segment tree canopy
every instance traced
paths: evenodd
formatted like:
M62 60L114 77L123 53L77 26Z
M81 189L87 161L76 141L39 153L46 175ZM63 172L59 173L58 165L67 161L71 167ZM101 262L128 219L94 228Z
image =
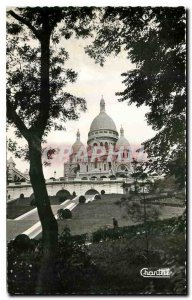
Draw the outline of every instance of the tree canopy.
M148 161L145 166L152 172L174 175L180 186L184 186L185 180L185 133L186 81L185 77L186 51L186 13L183 7L107 7L101 9L101 26L98 26L96 37L93 44L87 47L86 51L97 63L104 64L108 56L112 54L118 55L123 50L127 52L127 57L136 67L129 71L125 71L122 75L125 88L123 92L117 92L118 101L126 101L130 106L133 102L138 106L145 105L150 108L150 112L146 114L147 123L156 131L156 135L143 143L144 148L148 155Z
M93 18L93 9L89 8L67 7L68 8L54 7L43 7L31 8L27 7L25 8L16 8L12 10L8 10L7 27L7 110L8 124L15 126L17 138L22 136L27 139L31 133L35 132L41 137L46 135L50 129L63 130L66 120L78 119L81 111L86 111L86 105L85 99L72 95L64 90L68 82L75 82L77 78L77 74L74 70L66 68L65 64L69 56L63 45L65 40L73 36L86 38L90 33L91 25L91 18ZM46 97L44 90L45 86L45 78L41 81L43 71L48 72L49 93ZM48 40L49 48L47 52L49 65L45 62L46 54L42 56L43 42L46 38ZM14 142L10 141L9 145L11 150L19 151Z
M43 252L41 266L36 284L36 294L43 294L53 292L54 286L54 281L56 277L55 270L55 266L58 242L58 225L51 208L44 177L42 165L42 143L43 139L51 128L63 130L63 123L69 119L78 119L80 111L85 111L86 107L85 99L72 95L65 90L66 83L76 81L77 74L73 70L65 68L65 62L69 56L65 49L64 43L60 43L62 39L69 39L73 34L77 37L85 37L90 34L91 24L91 20L94 18L93 9L89 8L68 7L64 8L58 7L37 7L33 8L28 7L24 8L16 8L8 10L7 27L7 114L8 124L15 126L17 137L24 137L27 142L27 149L30 166L29 174L37 206L37 210L42 227ZM11 150L18 152L16 142L10 141Z

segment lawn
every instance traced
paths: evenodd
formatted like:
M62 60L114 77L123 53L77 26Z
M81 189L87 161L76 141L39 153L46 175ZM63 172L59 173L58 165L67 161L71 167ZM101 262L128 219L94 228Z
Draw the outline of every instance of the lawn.
M74 208L72 212L72 216L73 216L71 220L58 220L59 228L59 232L61 233L66 225L69 227L72 235L87 233L89 234L97 230L102 227L108 225L112 226L112 218L114 217L118 220L118 224L120 227L132 225L137 224L129 218L126 213L124 208L116 204L117 201L121 199L122 195L118 194L110 194L106 195L103 195L101 200L96 200L92 202L85 204L80 204ZM160 218L161 219L171 218L172 217L181 215L184 209L180 207L175 207L165 206L160 208L161 211Z
M14 200L14 201L7 203L7 219L14 219L31 210L34 209L34 206L31 206L31 198L29 197L25 197L27 198L21 199L19 198ZM56 205L60 204L59 199L59 197L55 196L49 196L51 205Z
M7 218L10 219L14 219L23 214L33 209L34 209L34 207L30 205L31 200L30 198L26 198L22 199L18 198L11 202L7 203Z

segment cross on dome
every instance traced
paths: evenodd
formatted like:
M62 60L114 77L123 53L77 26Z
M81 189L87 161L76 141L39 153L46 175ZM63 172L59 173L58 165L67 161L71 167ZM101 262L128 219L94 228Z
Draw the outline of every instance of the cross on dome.
M105 102L103 98L103 94L100 102L100 112L105 112Z
M121 124L120 132L120 136L123 137L124 137L124 130Z
M80 141L80 132L78 128L77 132L76 137L77 135L77 141Z

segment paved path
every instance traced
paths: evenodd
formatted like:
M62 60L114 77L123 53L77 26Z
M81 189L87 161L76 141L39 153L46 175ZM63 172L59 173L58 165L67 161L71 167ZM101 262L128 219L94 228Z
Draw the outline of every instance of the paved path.
M22 233L27 235L31 238L35 238L42 230L37 211L36 207L35 209L32 210L18 217L14 220L7 219L7 241L14 239L17 235ZM58 209L63 208L67 208L71 210L75 208L78 204L79 203L78 201L79 197L77 197L72 200L67 200L59 205L52 205L51 207L54 214L57 219L57 213Z

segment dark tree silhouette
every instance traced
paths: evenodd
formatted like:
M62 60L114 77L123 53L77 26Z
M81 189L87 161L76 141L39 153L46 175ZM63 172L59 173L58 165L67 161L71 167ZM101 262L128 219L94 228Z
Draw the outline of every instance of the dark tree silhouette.
M169 174L175 176L177 182L183 187L185 183L185 118L186 82L185 75L186 53L185 37L186 19L186 11L183 7L107 7L100 10L101 18L101 26L98 26L97 33L94 43L87 47L87 52L97 63L104 64L106 57L112 53L117 55L124 49L127 53L127 58L134 64L133 69L122 74L124 78L123 82L125 86L125 90L116 94L120 96L119 101L127 101L129 105L135 103L138 107L144 104L151 110L146 115L147 122L157 133L153 138L144 142L144 146L149 158L148 162L151 172L155 172Z
M64 45L65 39L69 39L73 35L77 37L85 37L89 35L91 24L93 17L92 8L64 7L35 7L33 8L28 7L20 8L8 9L7 26L7 114L8 124L14 127L17 137L24 137L27 142L27 157L30 163L30 169L29 173L32 186L42 227L43 249L43 256L41 268L37 285L37 293L47 293L53 287L53 281L55 277L53 273L54 267L54 258L57 252L58 236L58 227L52 211L45 183L42 166L42 141L47 134L52 128L59 130L63 129L63 122L69 119L77 119L80 111L86 111L86 104L84 99L72 95L64 91L65 84L76 81L77 74L73 70L65 68L65 62L68 58L68 54L65 50ZM17 147L16 143L10 140L9 143L9 149L17 152ZM18 149L21 153L23 149Z

